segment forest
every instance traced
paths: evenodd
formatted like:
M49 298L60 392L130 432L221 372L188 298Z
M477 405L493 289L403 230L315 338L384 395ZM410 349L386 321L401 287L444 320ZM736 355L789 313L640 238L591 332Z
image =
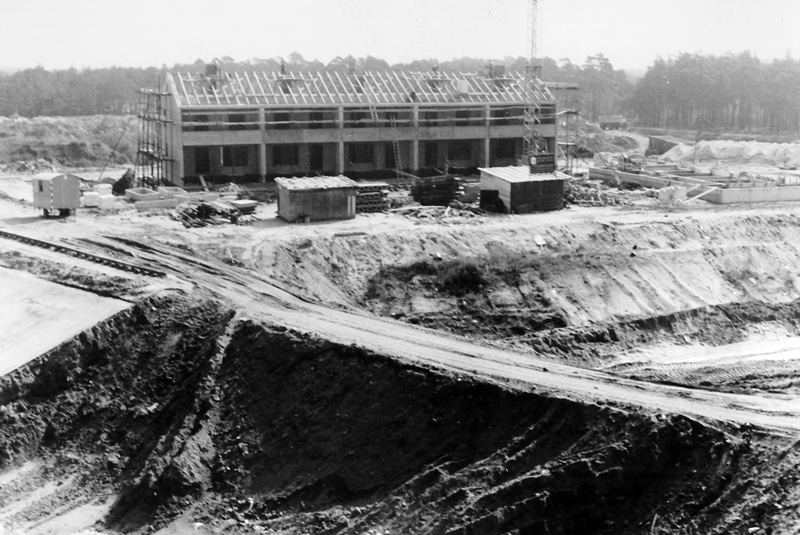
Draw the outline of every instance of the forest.
M599 115L624 114L632 124L647 127L738 131L796 132L800 129L800 61L789 57L767 62L746 52L719 56L687 54L665 60L658 57L639 80L631 81L624 71L614 68L610 59L600 54L588 57L582 64L574 64L567 60L542 59L541 78L547 82L569 82L580 85L580 91L563 91L555 93L563 109L576 109L586 120L595 121ZM0 75L0 116L42 116L123 115L135 113L138 88L155 87L167 72L202 72L205 64L201 59L191 64L144 68L119 67L92 69L48 70L38 67ZM491 63L488 59L463 58L440 62L432 58L393 65L379 58L338 57L326 64L316 60L306 60L296 51L285 58L235 60L227 56L215 59L224 71L278 71L283 63L288 71L314 71L381 70L428 71L437 66L443 71L486 72ZM491 64L505 66L508 71L523 71L528 63L524 57L506 57Z

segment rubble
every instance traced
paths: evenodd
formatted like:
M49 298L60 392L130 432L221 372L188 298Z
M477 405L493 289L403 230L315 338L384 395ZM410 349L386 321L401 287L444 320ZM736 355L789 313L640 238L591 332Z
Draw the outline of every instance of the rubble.
M35 160L20 160L4 164L0 164L0 173L11 174L35 174L45 172L58 172L59 170L58 166L44 159L39 159Z
M652 198L658 195L657 190L645 188L630 190L611 188L603 184L599 180L579 179L574 178L565 183L565 200L570 204L589 206L601 206L628 205L646 198Z
M456 223L464 219L480 220L482 216L486 215L487 211L477 207L463 204L457 201L453 201L449 206L424 206L416 204L390 210L390 212L421 221L425 220L440 223Z
M190 202L185 202L177 205L170 215L174 220L179 221L187 228L196 227L202 227L211 225L234 224L238 225L251 223L257 219L253 214L244 214L234 205L226 201L218 200L216 201Z

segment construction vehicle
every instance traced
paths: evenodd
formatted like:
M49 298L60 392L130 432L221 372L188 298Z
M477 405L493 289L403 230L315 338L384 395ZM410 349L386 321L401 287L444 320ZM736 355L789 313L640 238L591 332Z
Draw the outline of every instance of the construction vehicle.
M626 129L628 125L627 120L623 116L619 115L600 115L598 118L599 125L601 129L605 130L612 129Z
M635 154L630 155L624 154L620 157L617 167L620 171L627 172L637 172L643 170L646 160L643 156Z

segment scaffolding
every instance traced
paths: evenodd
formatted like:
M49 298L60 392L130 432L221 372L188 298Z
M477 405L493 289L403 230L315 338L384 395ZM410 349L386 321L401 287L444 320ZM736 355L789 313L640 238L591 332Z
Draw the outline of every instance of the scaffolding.
M545 139L538 133L538 127L541 123L541 106L536 94L537 88L540 84L539 79L541 72L541 64L538 59L540 34L539 29L538 0L530 0L528 23L528 33L529 63L526 69L524 82L525 102L525 111L524 124L525 124L523 153L528 161L532 155L549 152Z
M173 181L173 170L171 153L173 145L173 122L171 118L171 98L171 93L163 92L159 81L158 89L140 89L137 115L139 124L138 132L136 160L134 178L131 187L142 187L155 188L162 185L170 185Z

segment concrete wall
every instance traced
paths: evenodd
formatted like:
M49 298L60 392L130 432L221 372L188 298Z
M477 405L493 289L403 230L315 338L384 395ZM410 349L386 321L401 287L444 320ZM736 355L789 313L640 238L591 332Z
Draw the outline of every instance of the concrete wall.
M773 186L771 187L733 188L720 189L709 193L701 198L707 201L718 204L749 203L789 201L800 201L800 186Z

